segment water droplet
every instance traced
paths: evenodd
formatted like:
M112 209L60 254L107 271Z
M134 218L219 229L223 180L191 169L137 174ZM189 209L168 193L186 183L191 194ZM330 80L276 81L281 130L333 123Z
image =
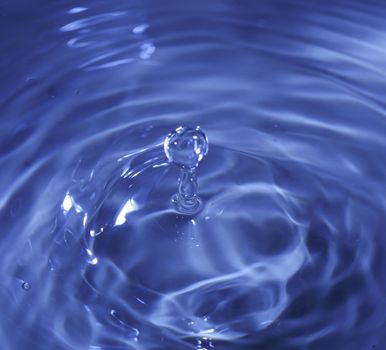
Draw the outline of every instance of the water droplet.
M29 283L27 282L23 282L22 284L22 288L25 290L29 290L31 287Z
M208 152L208 140L205 134L199 126L195 128L181 126L176 129L167 136L164 142L164 147L165 153L169 161L179 166L186 168L196 168L201 160L205 157Z
M204 132L197 126L196 128L182 127L177 128L167 136L164 142L164 150L169 162L173 163L181 168L178 193L174 196L172 200L177 210L184 214L193 214L197 213L201 206L201 201L197 195L198 188L196 170L199 163L205 156L208 152L208 140Z

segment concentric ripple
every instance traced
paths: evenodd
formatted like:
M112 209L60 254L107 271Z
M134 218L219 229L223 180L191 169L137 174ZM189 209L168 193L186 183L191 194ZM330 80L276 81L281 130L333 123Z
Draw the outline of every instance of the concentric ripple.
M160 350L170 349L269 350L346 350L383 349L386 345L386 241L384 236L386 197L384 182L386 157L385 70L385 7L379 2L296 1L222 2L92 1L73 1L37 4L26 3L0 3L0 87L0 275L0 348L50 350L111 349ZM184 215L176 211L170 200L177 189L179 170L167 163L162 143L169 131L181 125L201 126L210 139L210 150L197 172L203 208L194 215Z

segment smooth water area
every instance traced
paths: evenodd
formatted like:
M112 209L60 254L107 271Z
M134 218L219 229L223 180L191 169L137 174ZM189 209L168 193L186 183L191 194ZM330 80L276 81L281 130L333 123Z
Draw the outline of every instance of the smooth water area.
M386 348L386 106L386 4L381 1L249 0L243 1L67 0L31 2L0 1L0 348L6 350L167 350L210 349L225 350L382 350ZM169 160L164 151L165 136L180 126L201 127L209 139L209 151L195 171L201 207L193 213L180 212L173 202L182 168Z

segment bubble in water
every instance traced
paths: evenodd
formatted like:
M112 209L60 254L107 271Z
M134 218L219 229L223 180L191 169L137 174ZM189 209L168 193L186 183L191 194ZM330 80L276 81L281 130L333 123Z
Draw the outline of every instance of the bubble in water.
M193 214L197 213L201 206L201 201L197 195L197 191L198 187L197 183L196 168L200 162L208 152L208 140L204 132L198 126L194 128L188 127L179 127L169 134L164 141L164 150L169 162L176 164L181 168L181 174L179 180L179 187L178 192L173 198L173 202L177 210L184 214Z
M165 153L169 161L184 168L195 168L208 152L208 140L205 134L198 125L196 128L188 127L183 127L181 126L176 129L167 136L164 142L164 147Z
M29 283L27 282L23 282L22 284L22 288L25 290L29 290L31 287Z

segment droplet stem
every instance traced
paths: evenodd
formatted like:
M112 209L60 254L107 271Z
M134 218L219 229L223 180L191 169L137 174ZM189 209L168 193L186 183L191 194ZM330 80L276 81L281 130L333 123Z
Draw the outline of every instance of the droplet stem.
M196 168L183 168L182 166L179 181L178 193L176 194L175 203L177 205L177 209L183 212L194 212L198 209L200 205L200 201L197 195L198 185L197 181Z

